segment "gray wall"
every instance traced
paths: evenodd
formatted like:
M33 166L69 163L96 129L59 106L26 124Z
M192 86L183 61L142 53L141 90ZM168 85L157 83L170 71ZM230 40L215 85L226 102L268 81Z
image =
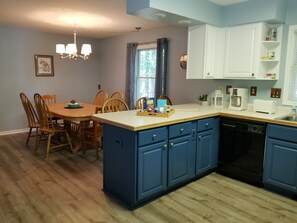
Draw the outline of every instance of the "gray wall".
M56 94L59 101L69 101L73 99L80 101L91 102L96 93L100 75L101 75L98 63L98 54L100 51L96 46L97 39L83 39L92 44L95 53L91 55L90 60L86 61L79 60L75 61L66 59L62 60L55 52L55 43L68 43L73 41L73 36L58 35L35 31L8 27L0 27L0 92L0 102L1 106L0 113L0 132L22 129L27 127L27 121L19 96L20 91L26 93L29 98L33 100L33 96L36 91L42 94ZM34 54L49 55L54 55L54 77L36 77L35 73ZM82 39L78 35L78 45L80 49Z

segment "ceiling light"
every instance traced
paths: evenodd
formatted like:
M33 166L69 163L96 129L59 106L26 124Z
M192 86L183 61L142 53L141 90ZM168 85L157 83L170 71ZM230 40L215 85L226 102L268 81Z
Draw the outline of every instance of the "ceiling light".
M62 59L66 58L73 59L81 58L85 60L89 58L88 57L92 52L91 45L89 44L83 44L81 50L81 54L79 54L77 53L76 36L76 31L74 31L74 39L73 43L68 43L65 48L65 45L63 44L56 44L56 53L60 54L60 55Z

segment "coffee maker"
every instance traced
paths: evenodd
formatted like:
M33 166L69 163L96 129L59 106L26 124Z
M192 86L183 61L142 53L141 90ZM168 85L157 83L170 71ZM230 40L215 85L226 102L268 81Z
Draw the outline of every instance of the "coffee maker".
M247 109L248 93L248 89L244 88L230 88L230 100L228 109L233 110L238 110L238 111Z

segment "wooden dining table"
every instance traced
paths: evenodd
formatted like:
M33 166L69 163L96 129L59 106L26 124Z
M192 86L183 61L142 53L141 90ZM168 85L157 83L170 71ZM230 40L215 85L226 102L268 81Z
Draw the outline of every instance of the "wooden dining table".
M73 152L75 152L81 148L83 138L82 133L82 129L89 126L89 124L92 119L92 115L101 111L101 107L94 104L84 103L80 103L80 107L68 107L68 103L66 102L59 102L57 103L52 103L47 105L51 114L56 117L60 118L64 120L65 127L69 129L70 130L70 134L76 136L79 140L79 144L75 146L74 147ZM71 125L77 125L78 127L76 134L71 134Z

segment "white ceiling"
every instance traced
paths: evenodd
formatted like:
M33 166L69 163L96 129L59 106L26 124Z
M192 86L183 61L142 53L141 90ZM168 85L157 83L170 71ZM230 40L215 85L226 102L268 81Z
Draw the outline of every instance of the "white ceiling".
M135 16L126 14L126 0L0 0L0 25L5 26L10 26L21 27L54 33L67 34L72 34L75 25L78 35L87 37L98 38L102 38L136 31L135 27L142 27L142 30L145 30L163 26L167 24L148 20ZM208 0L222 6L242 2L248 0Z
M76 28L78 35L87 37L98 38L102 38L136 31L135 28L140 26L144 30L167 25L164 24L145 19L135 16L126 14L126 0L0 0L0 25L7 25L11 26L22 27L54 33L67 34L73 34L75 22L77 28Z

